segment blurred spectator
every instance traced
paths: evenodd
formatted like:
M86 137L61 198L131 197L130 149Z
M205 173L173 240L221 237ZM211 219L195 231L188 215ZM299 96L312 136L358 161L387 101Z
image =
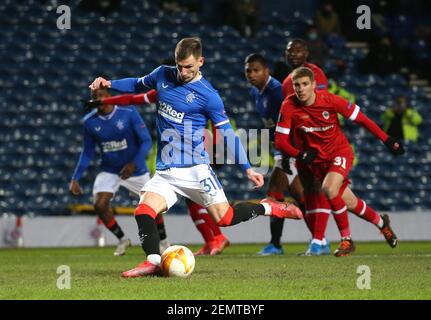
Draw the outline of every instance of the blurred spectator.
M176 0L159 0L157 1L160 9L169 13L173 13L180 12L182 9L178 1Z
M310 25L307 30L305 35L308 47L309 53L309 61L325 69L325 73L332 76L339 76L343 74L346 67L346 62L341 58L330 57L330 50L327 44L329 42L332 48L344 48L345 42L343 38L337 35L330 35L325 42L315 25Z
M338 85L334 79L330 78L328 81L328 91L333 94L337 95L347 100L352 103L355 103L355 95L350 92L344 88Z
M392 108L388 108L381 116L383 123L383 129L391 136L398 139L406 141L417 142L419 134L418 127L422 123L422 118L420 114L412 108L407 105L407 101L405 96L399 96L396 100L395 104Z
M334 9L332 2L324 2L321 8L316 15L316 24L317 28L321 34L325 37L329 36L331 34L336 34L341 35L341 25L340 27L339 17L337 13Z
M341 35L334 33L332 33L327 36L325 41L326 41L327 46L332 49L341 49L345 48L346 44L346 40Z
M330 2L324 2L321 9L317 12L316 19L316 23L317 29L322 36L326 44L329 48L336 49L343 49L345 46L345 40L341 32L341 27L338 15L334 8L333 4Z
M364 60L360 64L360 70L365 73L375 73L381 76L384 76L391 73L398 73L402 65L401 57L402 53L393 45L391 40L388 36L384 36L375 44L370 46L369 52Z
M235 1L227 1L226 4L227 5L226 9L226 22L234 27L239 31L242 36L247 37L254 37L257 31L259 23L259 15L258 0L237 0Z
M307 43L310 55L309 60L314 63L320 66L323 66L327 58L329 53L329 49L323 40L321 36L318 31L317 27L315 25L311 25L307 30L306 35Z
M104 15L108 14L119 9L121 5L121 0L83 0L79 3L79 7L85 10L98 12Z

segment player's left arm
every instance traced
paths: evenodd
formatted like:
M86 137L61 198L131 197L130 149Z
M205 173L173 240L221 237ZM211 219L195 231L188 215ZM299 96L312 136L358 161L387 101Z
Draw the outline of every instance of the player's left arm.
M90 109L97 107L101 105L107 105L109 104L122 106L148 104L157 102L157 91L153 89L145 93L136 95L132 94L127 94L115 96L110 97L99 100L91 100L84 102L85 106Z
M385 144L393 154L397 155L406 153L401 142L387 135L374 121L370 119L361 111L359 106L344 99L335 95L332 95L333 104L337 112L341 113L344 117L360 125L365 128Z
M226 139L228 152L234 155L235 163L240 165L243 170L247 175L248 179L252 181L255 184L254 189L262 187L264 183L264 179L262 175L256 172L252 169L243 146L239 138L234 131L225 112L223 103L220 97L218 96L211 98L207 106L207 114L222 137Z

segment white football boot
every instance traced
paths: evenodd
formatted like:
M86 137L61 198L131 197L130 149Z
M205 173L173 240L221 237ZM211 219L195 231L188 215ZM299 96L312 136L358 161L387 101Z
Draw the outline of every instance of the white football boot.
M114 256L121 256L125 254L126 252L127 247L130 247L131 245L131 240L127 238L120 240L114 253Z

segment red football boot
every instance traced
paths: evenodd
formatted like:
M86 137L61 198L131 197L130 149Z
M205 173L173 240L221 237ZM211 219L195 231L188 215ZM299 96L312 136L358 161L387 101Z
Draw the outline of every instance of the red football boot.
M222 253L224 249L230 245L230 243L228 239L222 234L221 234L214 237L215 241L216 242L214 247L211 249L210 254L212 256L217 255Z
M141 263L133 269L126 271L122 273L122 277L129 278L137 277L150 276L160 276L161 274L161 269L159 266L152 263L147 260L147 261Z
M198 251L194 253L194 256L209 255L212 249L215 245L215 241L211 241L206 243L198 250Z
M297 220L303 219L303 213L298 207L291 203L281 202L268 198L261 200L261 203L266 203L270 205L272 210L271 214L269 215L280 218L299 219Z

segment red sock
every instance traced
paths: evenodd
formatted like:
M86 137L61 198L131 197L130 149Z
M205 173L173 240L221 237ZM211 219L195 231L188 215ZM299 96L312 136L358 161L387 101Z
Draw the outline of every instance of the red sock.
M113 226L117 223L115 218L113 216L112 218L106 225L103 221L103 220L98 217L97 217L96 221L98 225L102 225L102 224L106 226L106 228L110 229Z
M16 216L16 219L15 224L16 228L21 228L22 226L22 217L20 216Z
M311 232L314 239L322 240L325 236L325 233L329 216L330 206L327 200L323 194L310 194L306 196L305 204L306 212L306 219L310 222ZM308 221L307 224L308 227Z
M381 219L380 215L375 212L372 208L366 205L365 201L359 198L357 198L358 203L356 207L353 212L354 213L361 218L365 220L370 222L379 227L378 225L381 220Z
M304 217L304 221L311 234L313 234L314 220L314 216L312 215L306 214L305 205L305 201L304 197L301 197L301 198L297 200L298 204L298 206L302 212Z
M155 220L155 221L157 225L164 224L164 219L162 214L158 214Z
M337 196L331 199L328 199L328 201L331 206L333 214L334 219L336 223L342 238L351 236L349 224L346 204L339 193Z
M147 205L143 203L141 204L140 204L135 208L134 215L136 216L143 215L147 215L154 219L156 219L157 215L157 213L154 209Z
M325 236L325 232L327 227L327 223L329 218L329 213L318 212L314 214L314 221L313 238L315 239L322 240Z
M226 212L218 223L219 226L230 226L232 223L234 212L234 210L230 205L228 209Z
M204 239L206 243L213 241L214 237L214 236L210 227L206 222L206 220L200 212L202 209L206 211L206 209L199 205L191 201L187 201L187 205L189 210L190 215L196 227L201 234ZM211 219L207 213L204 214L207 216Z
M116 219L114 217L105 225L107 227L105 228L111 229L116 223L117 225Z
M217 236L222 234L222 232L220 228L219 228L211 217L207 212L205 208L205 213L201 213L201 218L205 220L205 222L210 228L214 236Z
M315 222L315 215L313 214L306 214L305 206L305 202L304 198L300 198L302 199L299 199L298 206L301 210L303 212L304 220L305 223L311 234L313 235L313 230Z
M304 220L308 229L309 229L310 233L313 234L314 225L315 221L315 215L313 214L304 214Z
M284 200L284 194L282 192L272 191L268 191L267 194L267 196L271 197L278 201L283 202Z

